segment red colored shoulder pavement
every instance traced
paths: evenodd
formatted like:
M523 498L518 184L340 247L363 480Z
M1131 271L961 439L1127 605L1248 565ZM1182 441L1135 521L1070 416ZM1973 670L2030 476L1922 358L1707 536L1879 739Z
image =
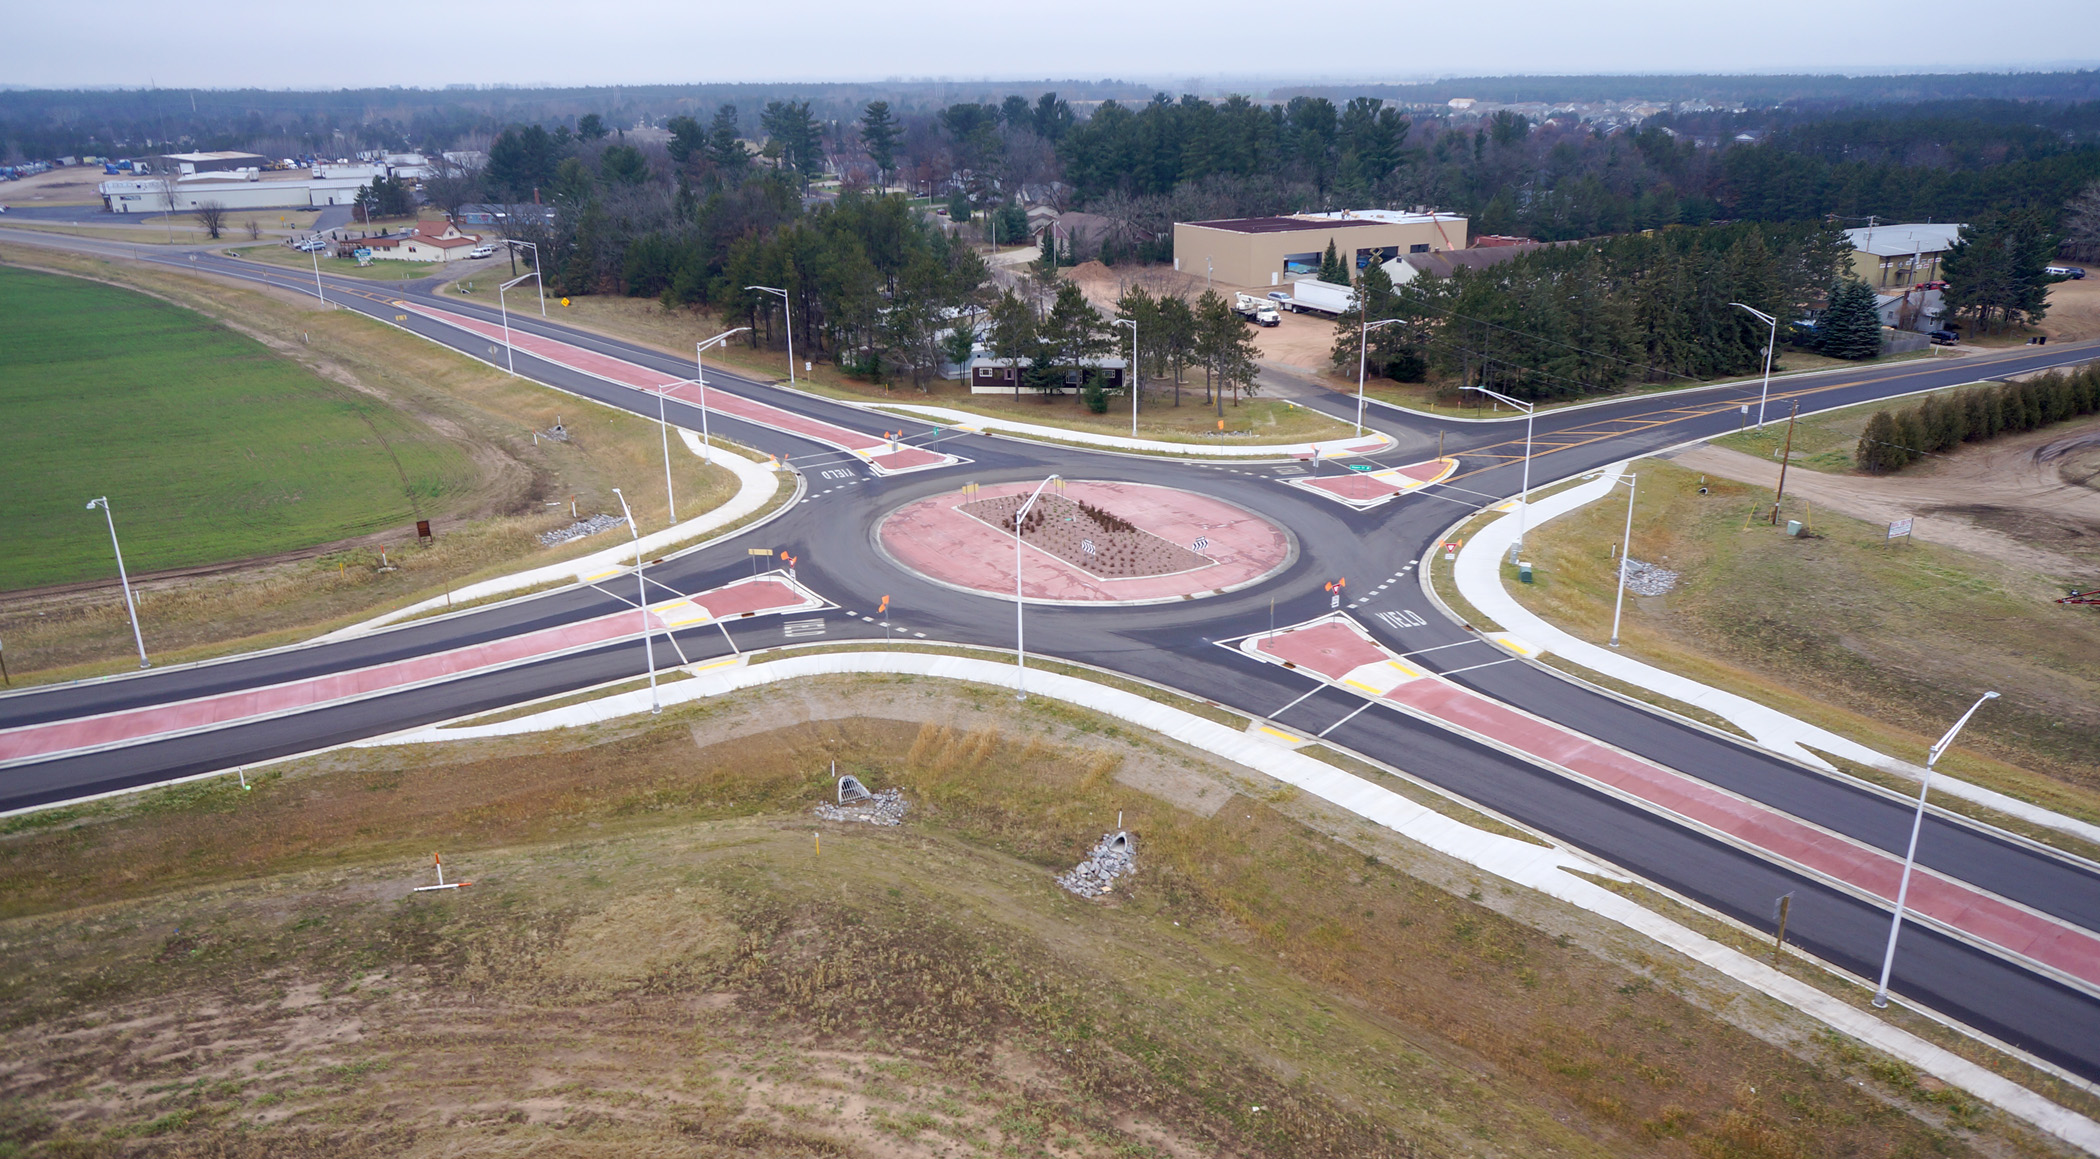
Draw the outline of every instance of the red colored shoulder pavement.
M0 763L231 723L378 693L637 635L641 627L640 612L628 611L458 649L316 678L87 718L27 726L0 732ZM798 605L806 598L784 582L760 580L700 593L690 598L717 618ZM652 628L662 628L662 621L652 616Z
M509 339L515 347L534 356L621 385L648 392L659 392L706 409L847 450L865 453L881 470L896 471L936 465L953 460L948 455L903 444L887 452L887 440L772 406L720 389L703 390L694 384L630 362L555 339L511 329ZM505 338L504 327L442 309L404 302L400 305L433 319L500 342Z

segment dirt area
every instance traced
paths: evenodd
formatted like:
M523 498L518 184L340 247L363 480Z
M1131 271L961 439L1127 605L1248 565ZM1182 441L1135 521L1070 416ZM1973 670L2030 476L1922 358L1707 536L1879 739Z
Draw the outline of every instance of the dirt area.
M2055 264L2087 269L2088 276L2084 279L2059 282L2050 287L2047 300L2049 309L2042 322L2033 331L2047 336L2053 341L2071 341L2100 337L2100 265L2081 266L2077 263L2060 262Z
M457 443L481 470L474 490L453 497L433 520L435 542L420 546L411 527L324 544L307 550L160 575L133 575L143 632L158 664L288 643L488 577L596 550L604 545L589 537L550 550L537 543L537 534L569 522L572 495L582 516L619 508L610 487L662 474L660 439L653 423L548 390L351 312L316 309L313 299L284 291L18 247L0 247L0 261L105 281L204 312L364 398L397 410ZM135 666L129 623L111 581L8 594L0 600L0 628L15 681L72 679ZM674 461L682 514L689 518L725 500L736 484L727 472L689 457ZM640 488L631 494L637 518L651 528L668 522L660 489ZM569 440L535 439L534 430L551 428L559 416L571 431Z
M33 1155L323 1155L1335 1156L2060 1155L2066 1151L1981 1105L1553 901L1505 889L1252 775L1060 705L921 681L823 679L578 732L475 745L351 751L282 767L247 791L214 781L13 823L0 838L0 1143ZM1122 813L1138 840L1138 869L1106 904L1075 899L1053 883ZM814 821L833 764L876 789L901 788L912 809L898 829ZM434 847L470 889L420 896ZM1172 784L1191 810L1132 786Z
M106 180L112 180L99 165L55 169L20 180L0 183L0 203L9 206L102 206L99 185Z
M1895 475L1877 477L1797 469L1787 472L1787 491L1823 508L1879 524L1915 516L1913 535L1923 541L1944 544L2073 582L2100 573L2100 426L2098 419L1961 447L1947 456L1927 459ZM1735 450L1704 444L1672 457L1679 467L1768 488L1776 486L1779 464Z
M1149 533L1106 510L1082 500L1076 502L1058 495L1039 496L1019 528L1022 540L1096 576L1107 578L1166 575L1206 566L1211 561L1193 551ZM959 509L1012 535L1017 510L1027 497L1019 494L989 498L961 505Z

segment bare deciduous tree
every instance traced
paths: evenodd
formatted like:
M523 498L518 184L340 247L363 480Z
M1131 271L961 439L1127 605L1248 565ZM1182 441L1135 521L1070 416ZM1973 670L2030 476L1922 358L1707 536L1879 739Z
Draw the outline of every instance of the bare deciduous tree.
M255 217L249 217L243 224L250 240L259 240L262 230L260 223Z
M220 239L227 217L227 210L223 204L215 200L199 201L193 212L198 222L207 232L211 241Z

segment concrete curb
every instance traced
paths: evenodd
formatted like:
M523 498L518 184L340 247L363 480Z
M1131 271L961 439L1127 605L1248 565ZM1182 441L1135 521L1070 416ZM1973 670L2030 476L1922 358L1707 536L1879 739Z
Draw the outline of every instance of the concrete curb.
M2013 1082L1587 880L1572 872L1619 878L1618 872L1564 849L1544 847L1472 828L1319 760L1147 698L1062 674L1037 671L1027 681L1036 693L1129 722L1292 785L1449 857L1605 917L1983 1100L2075 1146L2100 1152L2100 1125ZM752 666L746 658L718 662L661 691L666 705L823 675L902 674L1015 688L1014 666L971 658L911 652L874 651L788 656ZM428 728L362 742L360 746L479 739L599 723L648 711L648 692L639 690L486 726L454 729Z
M1097 434L1073 429L1018 422L945 407L899 403L848 403L880 411L894 411L940 421L972 433L1004 434L1015 437L1045 439L1118 451L1164 453L1227 459L1255 458L1268 459L1309 458L1317 451L1324 458L1338 458L1356 454L1344 448L1375 441L1381 445L1361 453L1379 453L1394 446L1392 437L1367 426L1363 435L1305 443L1237 446L1224 443L1175 442Z
M628 569L637 546L630 540L581 557L464 586L445 597L430 598L316 638L312 643L329 643L358 637L424 612L555 582L577 583L606 571ZM715 446L713 460L738 478L740 490L725 503L703 515L640 538L640 551L646 555L734 522L761 509L780 489L777 471L734 452ZM695 456L705 454L698 434L681 429L678 433Z
M1619 652L1577 638L1526 609L1506 590L1499 568L1517 534L1517 519L1513 512L1485 526L1461 547L1453 571L1454 582L1463 598L1511 635L1598 673L1708 711L1744 729L1760 747L1832 775L1838 771L1811 748L1913 780L1922 779L1923 769L1734 693L1727 692L1629 658ZM2034 824L2100 843L2100 826L2069 817L1939 772L1934 779L1935 790ZM1532 528L1605 497L1613 491L1631 463L1621 462L1604 469L1597 478L1531 504L1529 519Z

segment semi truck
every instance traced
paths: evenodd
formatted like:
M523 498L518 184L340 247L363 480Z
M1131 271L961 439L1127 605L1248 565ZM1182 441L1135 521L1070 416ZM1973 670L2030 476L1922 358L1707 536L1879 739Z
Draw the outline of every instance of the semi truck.
M1280 317L1273 302L1268 299L1245 293L1237 293L1235 299L1234 310L1245 320L1261 327L1273 327L1280 324Z
M1292 282L1288 290L1271 291L1268 296L1289 311L1303 313L1309 312L1332 316L1338 316L1354 308L1354 290L1349 286L1332 284L1313 278L1302 278Z

